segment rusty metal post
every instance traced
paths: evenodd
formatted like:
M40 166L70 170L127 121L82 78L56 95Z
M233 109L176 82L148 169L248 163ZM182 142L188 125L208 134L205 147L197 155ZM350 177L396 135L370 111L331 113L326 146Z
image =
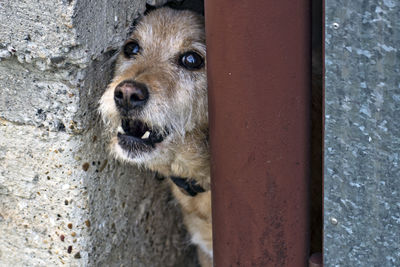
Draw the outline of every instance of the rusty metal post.
M252 1L205 0L209 94L210 134L212 161L212 185L214 248L214 258L215 266L307 266L308 258L308 197L310 113L310 0L291 1L287 0L277 1L256 0Z

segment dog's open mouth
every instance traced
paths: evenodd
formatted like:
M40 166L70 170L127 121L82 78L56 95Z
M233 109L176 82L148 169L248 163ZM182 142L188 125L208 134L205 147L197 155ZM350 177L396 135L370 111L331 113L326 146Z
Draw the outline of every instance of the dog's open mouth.
M146 124L140 120L122 119L122 127L123 133L118 131L118 144L125 150L130 152L137 151L149 151L154 148L157 143L161 143L164 139L162 132L156 129L150 127Z

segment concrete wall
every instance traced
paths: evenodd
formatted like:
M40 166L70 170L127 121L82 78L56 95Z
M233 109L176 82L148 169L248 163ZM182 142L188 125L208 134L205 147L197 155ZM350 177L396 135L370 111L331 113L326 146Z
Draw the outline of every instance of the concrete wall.
M97 102L111 75L114 52L124 40L135 17L145 9L145 0L128 1L118 0L37 0L0 1L0 91L0 266L117 266L194 266L193 248L189 247L186 232L182 226L178 207L166 187L165 181L159 181L151 174L116 162L108 156L97 111Z

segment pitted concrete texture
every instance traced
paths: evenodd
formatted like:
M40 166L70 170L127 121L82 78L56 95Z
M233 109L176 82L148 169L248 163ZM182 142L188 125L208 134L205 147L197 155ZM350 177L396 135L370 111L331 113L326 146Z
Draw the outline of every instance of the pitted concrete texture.
M134 167L120 164L109 157L97 110L98 100L110 79L116 51L128 34L134 19L144 12L146 1L80 0L32 0L0 1L0 107L0 266L195 266L194 249L190 247L187 234L182 224L179 208L167 189L166 182L156 179L153 174L138 170ZM150 1L159 4L165 1Z
M77 138L66 133L51 132L44 129L26 125L18 125L1 119L0 124L0 239L0 266L43 266L60 265L64 263L79 265L88 261L87 238L90 228L84 223L89 217L87 191L83 182L84 172L72 155L79 142ZM72 249L69 254L68 248L70 245Z

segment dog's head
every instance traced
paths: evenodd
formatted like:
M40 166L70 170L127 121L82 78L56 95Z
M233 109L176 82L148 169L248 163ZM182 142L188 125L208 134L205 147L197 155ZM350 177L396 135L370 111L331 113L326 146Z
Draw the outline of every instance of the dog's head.
M133 33L123 46L117 61L114 78L101 98L100 103L100 111L111 135L111 151L119 158L136 163L144 163L148 161L161 160L169 155L174 144L178 143L183 141L188 132L201 131L207 128L207 95L205 61L206 52L203 20L201 16L189 11L178 11L167 8L161 8L151 12L139 21Z

